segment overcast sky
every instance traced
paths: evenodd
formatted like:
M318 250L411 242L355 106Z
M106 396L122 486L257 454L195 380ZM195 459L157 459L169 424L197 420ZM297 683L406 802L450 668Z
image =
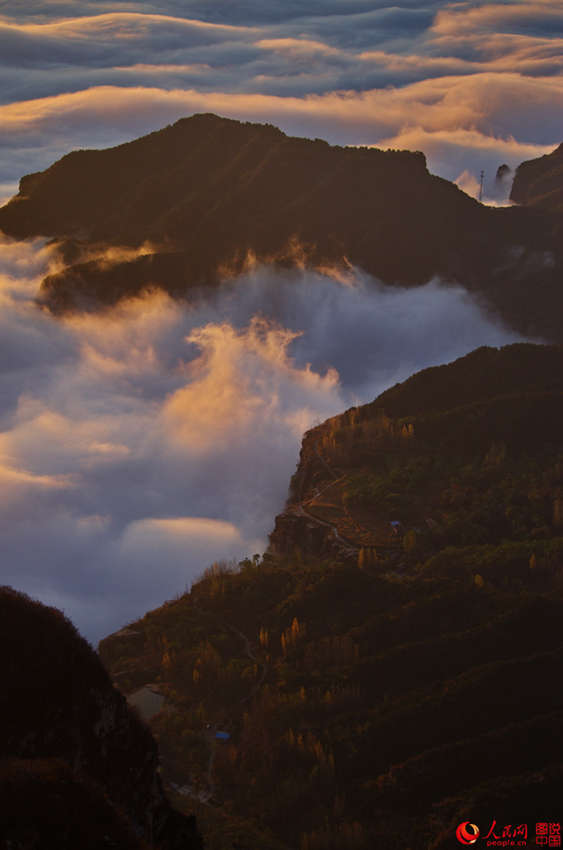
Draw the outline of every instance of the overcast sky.
M260 552L285 497L304 429L356 402L364 402L421 367L450 360L482 344L501 344L516 339L446 281L425 282L410 292L392 291L354 269L346 279L311 273L280 274L261 267L223 287L215 299L187 307L158 294L119 306L101 315L55 319L37 309L32 299L54 256L40 241L22 245L0 241L0 579L62 608L93 641L181 591L212 561ZM0 201L14 192L21 175L45 167L72 148L116 144L195 112L210 111L236 118L276 123L287 132L341 143L422 149L432 170L476 193L480 169L486 170L486 196L501 201L493 186L496 168L551 151L563 138L563 16L560 1L451 4L404 2L394 5L363 0L175 1L156 3L0 1Z

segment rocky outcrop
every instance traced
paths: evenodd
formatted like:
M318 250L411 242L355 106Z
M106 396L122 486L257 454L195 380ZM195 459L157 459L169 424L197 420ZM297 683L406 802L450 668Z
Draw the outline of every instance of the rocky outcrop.
M410 514L414 535L441 534L442 524L436 520L443 508L429 486L427 498L421 498L422 484L415 488L416 495L404 496L404 491L411 490L410 474L388 485L393 494L382 500L381 483L392 468L412 463L414 476L418 465L428 463L439 442L442 459L457 465L473 453L485 466L502 462L507 454L541 455L545 448L560 445L560 425L563 412L563 347L518 343L498 349L483 347L447 365L426 369L389 389L369 404L351 408L305 433L297 467L292 478L286 507L276 518L268 553L281 558L300 556L355 562L362 559L361 550L393 559L404 544L404 518ZM544 483L545 515L554 527L561 528L560 467L557 463ZM412 506L419 499L415 521Z
M270 535L268 552L272 555L284 558L299 555L303 556L342 560L357 560L357 550L340 537L335 529L327 522L323 522L302 512L297 512L287 507L283 512L276 517L274 529Z

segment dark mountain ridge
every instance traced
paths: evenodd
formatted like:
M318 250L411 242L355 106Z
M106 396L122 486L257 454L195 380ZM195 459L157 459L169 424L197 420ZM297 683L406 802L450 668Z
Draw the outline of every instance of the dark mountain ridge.
M563 734L563 691L558 673L563 649L563 348L520 344L497 349L483 348L447 366L425 370L382 394L374 402L331 419L306 434L287 509L277 521L269 553L234 567L215 565L186 594L138 620L129 633L110 636L100 644L100 655L125 693L157 681L170 709L152 720L162 746L164 775L191 803L203 787L213 803L214 850L285 848L305 850L440 850L456 846L455 829L463 820L478 824L483 840L491 826L497 835L524 824L533 841L536 822L558 822L563 763L557 742ZM229 739L216 743L214 730L227 730Z
M511 200L519 204L524 204L551 211L559 215L563 214L563 143L550 154L521 163L516 172L510 196Z
M271 539L272 551L282 555L298 547L313 556L321 552L356 559L360 548L381 549L394 557L401 538L390 524L395 521L424 529L421 533L440 547L454 541L458 521L468 542L470 537L468 517L473 516L473 543L496 542L505 534L511 538L516 531L499 513L499 507L483 499L477 478L464 483L448 464L476 463L475 458L518 456L544 457L560 442L558 432L563 414L563 348L520 344L496 349L483 347L447 365L428 368L381 394L375 401L333 417L304 435L298 468L292 479L287 509L277 517ZM457 476L460 493L460 510L444 511L448 478ZM561 494L559 486L554 486L546 504L547 517ZM428 467L430 455L441 451L443 469ZM527 482L525 472L520 471L520 485L525 492ZM381 497L375 516L368 516ZM433 519L433 508L440 516Z
M423 153L329 146L324 141L289 137L273 126L236 122L208 114L183 119L155 133L108 150L73 151L43 172L22 177L19 194L0 210L0 231L19 239L41 235L57 240L69 267L43 281L41 299L54 311L100 307L155 285L184 298L195 288L216 284L226 275L242 272L250 255L264 262L325 266L350 262L389 284L418 285L437 275L479 293L512 324L527 333L558 339L562 332L552 313L560 307L561 292L556 282L561 265L560 247L551 237L551 212L536 208L494 209L484 207L447 181L428 173ZM139 248L148 243L147 254L121 262L99 262L91 257L109 245Z
M3 685L0 697L0 716L2 720L2 743L0 749L0 849L7 850L98 850L102 848L125 850L146 850L157 845L160 850L202 850L194 820L173 810L164 794L159 774L159 754L153 735L112 684L97 655L60 612L32 600L10 588L0 588L0 631Z

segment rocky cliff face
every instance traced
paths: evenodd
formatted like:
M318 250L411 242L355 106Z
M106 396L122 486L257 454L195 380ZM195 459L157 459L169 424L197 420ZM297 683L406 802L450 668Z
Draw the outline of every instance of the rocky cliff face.
M92 847L98 821L106 824L106 839L97 846L137 847L156 844L166 850L201 848L194 822L173 811L164 795L159 776L158 748L151 734L115 688L95 653L60 612L38 604L6 587L0 593L0 611L3 682L0 706L3 727L2 748L3 765L0 775L0 784L11 792L1 796L0 821L5 834L11 834L12 847L41 848L52 845L61 848ZM16 788L25 805L13 806L7 803ZM44 801L52 798L58 801L58 816Z
M544 213L534 209L486 209L452 184L428 173L423 153L335 147L320 140L290 138L273 126L242 123L209 115L197 115L135 141L104 151L74 151L43 172L23 177L18 195L0 210L0 230L18 239L42 234L57 239L66 262L65 270L44 280L41 297L51 310L91 309L155 285L184 298L195 288L217 284L224 276L240 273L251 254L260 261L287 264L305 263L313 268L350 262L389 284L417 285L437 275L483 293L495 310L521 329L557 338L561 332L549 304L559 311L560 289L554 285L559 261ZM104 253L109 244L133 250L109 260ZM542 288L541 309L537 309L531 287ZM555 258L555 269L545 264L546 251Z
M288 501L270 536L270 554L287 558L297 553L311 557L336 557L342 561L356 562L362 550L398 557L408 525L418 527L426 535L440 537L439 530L445 531L448 495L439 488L449 489L441 473L422 472L439 442L443 465L450 465L448 476L461 479L465 464L504 463L507 454L535 456L542 465L550 462L544 458L546 443L556 454L561 444L557 431L563 408L563 348L520 344L499 349L481 348L449 365L427 369L383 393L376 401L333 417L305 434L296 471L292 478ZM546 521L559 516L560 479L554 479L551 488L546 488L544 509ZM468 509L472 498L466 491L460 498ZM504 528L504 519L493 522Z

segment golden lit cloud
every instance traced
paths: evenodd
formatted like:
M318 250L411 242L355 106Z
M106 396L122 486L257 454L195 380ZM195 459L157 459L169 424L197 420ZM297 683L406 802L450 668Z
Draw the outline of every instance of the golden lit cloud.
M56 321L33 303L42 275L56 269L53 249L39 242L16 245L0 238L0 400L0 533L6 580L65 606L89 634L97 637L179 591L212 560L258 552L284 499L303 430L358 400L364 401L423 366L452 359L479 345L512 342L515 336L486 319L462 292L433 282L407 292L386 290L354 269L285 275L250 263L242 278L223 285L209 302L183 305L158 292L124 302L100 315L71 316ZM159 13L103 2L20 2L0 22L0 203L13 193L20 175L45 167L72 148L106 146L123 142L195 112L214 112L240 120L268 121L292 134L326 138L335 143L423 149L430 168L475 195L484 169L486 192L501 161L511 165L548 152L563 139L563 46L560 1L375 6L364 12L331 0L315 6L275 3L161 4ZM140 249L92 250L90 259L107 266L157 249L147 244Z
M19 33L43 36L56 36L68 39L87 39L96 34L111 38L138 38L143 36L149 28L157 26L173 26L188 31L192 29L223 33L253 32L253 28L205 22L201 20L147 13L123 12L112 12L103 14L80 17L71 17L44 23L20 23L6 17L0 18L0 30L11 30Z
M563 10L558 0L535 0L535 2L507 3L499 4L489 3L472 7L465 3L452 4L438 12L429 33L434 36L451 35L456 37L481 31L490 32L496 29L508 29L512 26L528 22L532 25L545 24L553 26L555 33L563 21Z
M291 56L312 56L319 54L335 56L339 56L343 55L343 51L321 42L309 39L283 38L276 38L272 39L262 39L254 43L256 47L266 50L270 50L276 52L285 53Z
M72 476L58 475L37 475L25 469L13 466L0 458L0 487L5 488L2 492L2 500L10 501L19 494L20 489L58 490L70 488L75 486Z
M507 34L501 33L492 35L477 34L470 39L466 36L456 37L450 46L453 52L440 56L412 53L389 53L382 50L365 51L357 58L366 63L373 63L394 74L416 73L437 76L441 75L495 73L513 73L516 68L519 75L532 74L536 76L548 71L550 76L558 69L563 69L563 38L542 38L516 34ZM454 48L459 47L470 43L475 55L470 59L456 56Z
M207 543L211 540L217 541L220 545L237 543L241 544L242 540L239 530L231 523L215 519L195 517L175 517L173 518L150 518L139 520L129 524L122 539L122 546L143 546L150 545L160 547L173 545L192 546L202 542Z
M160 64L162 65L143 63L137 63L132 65L124 66L117 65L112 67L112 70L133 75L136 74L161 75L191 73L192 74L204 74L211 71L211 66L203 63L197 64Z
M0 106L1 133L19 135L59 128L82 130L85 136L88 127L98 120L113 121L125 128L130 120L153 114L168 115L170 120L193 112L210 111L230 117L274 121L285 125L301 121L313 130L332 124L348 125L355 133L358 143L373 141L414 125L430 130L485 129L495 122L516 128L527 126L526 107L533 101L533 109L548 108L553 112L563 109L563 78L543 77L523 77L516 73L497 74L481 73L468 76L450 76L428 79L398 88L360 92L351 91L307 96L302 98L255 94L236 94L187 90L164 91L156 88L104 86L84 91Z
M63 599L67 611L90 637L97 638L181 590L213 560L242 557L263 550L272 519L283 504L303 431L357 401L371 400L379 391L424 366L451 359L479 345L509 343L515 336L491 322L460 291L433 283L407 291L386 289L350 267L346 275L276 271L251 263L245 276L225 282L210 298L186 306L158 292L122 303L104 312L56 319L36 307L32 299L51 255L40 241L17 245L0 242L0 335L3 357L0 373L0 532L5 580L43 599Z
M288 355L288 345L300 335L255 316L246 330L237 332L230 324L214 325L210 324L195 330L187 337L187 342L197 345L201 353L190 365L190 382L170 397L163 410L165 425L170 436L190 451L214 451L217 442L227 431L231 445L246 437L249 428L260 428L260 423L279 417L282 422L285 418L283 393L291 386L293 394L302 394L302 407L309 412L317 394L318 400L338 391L338 374L331 368L323 377L309 368L296 368Z

